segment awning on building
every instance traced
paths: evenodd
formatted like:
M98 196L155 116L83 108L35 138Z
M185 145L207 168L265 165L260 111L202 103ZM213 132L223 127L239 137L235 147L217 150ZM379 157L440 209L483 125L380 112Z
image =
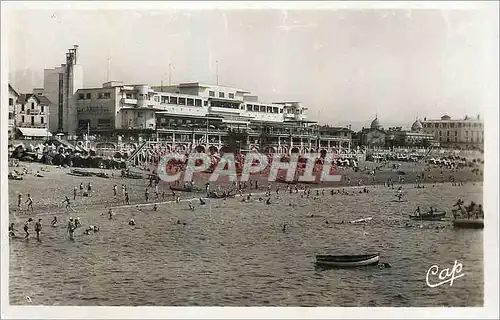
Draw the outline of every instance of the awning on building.
M18 128L22 135L26 137L50 137L53 135L45 128L25 128L19 127L21 128Z

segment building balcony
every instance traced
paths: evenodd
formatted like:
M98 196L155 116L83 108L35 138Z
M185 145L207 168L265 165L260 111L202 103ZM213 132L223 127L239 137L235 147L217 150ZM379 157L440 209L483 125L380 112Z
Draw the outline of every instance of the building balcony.
M40 115L41 111L36 109L28 109L27 112L28 115Z
M36 124L20 123L22 124L18 124L17 127L22 128L48 128L48 124Z
M136 105L137 103L137 99L123 98L121 100L122 105L123 104L131 104Z

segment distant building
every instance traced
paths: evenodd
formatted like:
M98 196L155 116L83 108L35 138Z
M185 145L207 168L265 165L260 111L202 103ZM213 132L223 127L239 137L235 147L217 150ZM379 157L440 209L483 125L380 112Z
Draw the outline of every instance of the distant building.
M48 130L49 128L49 117L50 113L49 111L50 101L44 96L39 96L31 93L29 94L20 94L18 101L18 107L15 114L16 132L16 136L22 138L27 139L46 138L52 136Z
M484 126L478 115L476 119L470 118L466 116L464 119L451 119L448 115L444 115L438 120L430 120L426 119L422 122L423 130L424 132L433 136L435 140L439 142L441 146L472 147L482 147L484 142Z
M370 147L384 147L386 144L386 133L383 129L379 122L378 117L376 117L371 123L370 128L362 128L361 132L358 134L359 140L360 145Z
M330 136L324 131L320 134L311 124L316 122L306 120L306 108L299 102L291 101L267 103L260 101L257 96L250 95L247 90L226 86L196 83L184 83L174 86L125 85L121 82L112 81L103 84L102 88L87 88L77 90L72 101L76 108L77 116L77 134L84 134L88 132L93 135L110 136L120 135L124 139L135 138L139 135L153 135L161 141L167 141L172 148L179 147L188 148L199 145L200 150L212 147L219 150L224 145L250 150L264 148L265 152L315 152L320 148L333 148L345 143L342 147L350 147L350 135L335 132L335 136Z
M423 132L423 126L420 120L417 119L412 125L410 130L403 130L402 127L389 128L386 132L386 145L389 147L399 146L403 147L406 146L425 147L436 146L440 144L435 141L434 135Z
M77 64L78 51L78 46L76 45L66 53L66 63L56 68L44 70L44 86L42 91L39 87L35 91L36 95L44 95L53 103L50 114L50 132L55 133L63 133L69 135L74 135L77 127L76 118L76 110L71 104L73 94L79 89L83 88L83 67Z
M16 122L15 115L19 106L18 105L18 100L20 96L20 95L9 83L8 87L9 97L8 104L8 136L10 140L14 137L15 133Z

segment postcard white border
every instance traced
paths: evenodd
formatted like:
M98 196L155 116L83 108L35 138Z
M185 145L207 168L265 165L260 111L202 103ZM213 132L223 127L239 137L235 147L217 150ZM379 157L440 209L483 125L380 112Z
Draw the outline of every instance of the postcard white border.
M498 282L499 269L498 264L499 255L498 224L498 123L499 118L498 43L492 43L492 49L495 53L495 66L492 70L496 75L488 92L487 107L485 111L485 156L484 207L488 217L484 232L484 273L485 277L484 294L484 308L288 308L262 307L244 308L222 307L35 307L24 307L10 306L8 302L8 235L5 231L8 223L7 156L7 108L1 108L1 177L1 239L2 243L1 258L1 317L12 319L55 319L59 318L70 319L74 318L103 319L117 318L128 319L155 319L164 318L187 319L201 318L206 319L224 319L245 318L249 319L266 318L274 319L283 318L303 319L308 318L322 319L385 318L399 318L405 315L410 315L414 318L453 318L457 319L476 318L498 318L498 303L499 299ZM144 10L185 9L193 10L218 9L361 9L481 9L498 11L498 2L451 2L446 1L414 2L395 1L391 2L374 1L370 2L355 1L351 2L256 2L252 1L232 2L199 2L156 2L152 1L138 2L99 1L85 2L20 2L1 2L2 39L1 37L1 92L2 106L8 106L8 46L6 29L8 24L7 9L36 10L43 9L56 10L73 9L137 9ZM495 32L498 40L498 19Z

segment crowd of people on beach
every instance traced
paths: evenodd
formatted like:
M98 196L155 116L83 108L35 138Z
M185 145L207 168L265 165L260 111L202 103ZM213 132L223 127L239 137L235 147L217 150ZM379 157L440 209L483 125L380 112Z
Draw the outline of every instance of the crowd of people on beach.
M222 190L221 185L213 186L207 182L204 189L207 198L226 200L238 196L243 198L241 202L253 202L254 196L258 195L255 202L268 204L273 204L272 192L274 192L278 201L280 198L280 192L286 184L285 192L291 194L300 194L300 197L314 200L325 195L325 189L316 189L315 194L312 194L313 189L306 184L301 184L296 182L282 183L277 183L274 190L271 182L266 186L259 185L259 180L245 182L233 181L226 190ZM148 183L144 192L144 199L147 205L153 200L152 211L157 211L159 201L173 201L178 205L181 201L180 193L173 190L166 191L164 186L160 186L160 178L155 174L150 174ZM85 197L91 197L95 191L90 180L85 186L83 182L73 188L73 198L66 196L62 202L67 212L74 212L76 208L72 207L72 201L76 200L78 196ZM121 195L119 191L119 186L115 183L112 188L112 196L118 202L123 201L123 206L131 206L127 184L121 184ZM18 196L17 209L22 212L24 208L29 215L34 214L33 199L28 192L26 202L20 192ZM74 241L75 231L82 226L79 218L68 217L67 232L70 240ZM169 187L178 187L191 191L195 191L195 181L191 180L183 184L177 180ZM415 181L415 188L424 188L423 181L434 178L422 171ZM330 195L354 195L356 192L340 189L330 189ZM24 224L25 239L29 239L31 225L34 220L30 217ZM87 227L83 232L86 236L100 231L100 227L94 224ZM42 230L42 217L34 224L37 240L40 241L40 234ZM389 178L382 186L395 190L393 178ZM403 201L402 186L398 186L396 196L399 202ZM9 226L9 235L14 238L17 234L13 222ZM365 168L375 183L377 170ZM465 183L455 181L454 177L450 175L451 186L463 186ZM193 200L189 200L187 210L196 210ZM343 181L351 187L351 177L343 175ZM199 205L203 206L208 202L202 197L198 197ZM107 213L108 218L112 221L114 214L110 207ZM358 192L366 195L370 192L366 186ZM131 227L137 224L134 218L130 218L128 223ZM400 174L397 180L398 184L406 183L404 179ZM51 222L51 227L56 227L58 223L56 216ZM484 216L481 205L479 205L479 216ZM364 181L359 179L356 184L361 187ZM425 214L420 212L420 207L415 210L415 214ZM444 174L441 170L441 176L444 180ZM431 213L437 210L431 207ZM286 230L285 224L282 231ZM263 194L258 192L265 190ZM290 202L288 206L294 206ZM476 205L472 202L471 207ZM154 194L154 198L150 194Z

